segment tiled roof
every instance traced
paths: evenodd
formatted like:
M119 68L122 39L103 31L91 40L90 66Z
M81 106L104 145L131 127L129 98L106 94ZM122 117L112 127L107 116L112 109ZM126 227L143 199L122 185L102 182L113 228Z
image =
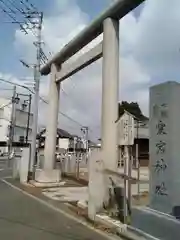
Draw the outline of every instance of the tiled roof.
M66 131L62 129L58 128L57 131L57 135L61 138L73 138L73 135L70 134ZM39 138L43 135L45 134L46 130L47 129L44 129L41 131L40 132L37 136L37 138Z

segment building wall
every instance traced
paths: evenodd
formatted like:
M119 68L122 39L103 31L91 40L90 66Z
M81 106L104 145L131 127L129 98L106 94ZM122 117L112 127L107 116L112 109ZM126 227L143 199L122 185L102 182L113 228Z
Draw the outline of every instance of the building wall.
M11 120L12 104L3 108L3 106L4 106L11 102L11 100L3 98L0 98L0 142L6 142L8 139L9 132L9 128ZM14 140L15 142L19 142L20 135L26 137L26 131L28 118L28 114L27 110L23 111L18 107L22 106L20 104L16 106L16 118L14 132ZM32 136L32 127L33 119L33 115L31 112L30 116L29 129L28 139L31 140Z
M14 131L14 141L17 142L18 142L21 136L24 136L24 140L26 137L27 131L26 127L22 128L24 127L15 126ZM28 136L28 140L31 141L32 137L32 129L29 128Z
M74 149L75 146L75 149L80 151L81 150L85 150L86 149L86 145L85 141L81 140L83 139L77 138L79 139L74 141L74 139L70 139L69 142L69 149Z
M8 127L10 123L11 114L12 108L11 104L3 108L3 106L4 106L10 103L11 100L2 98L0 98L0 141L4 142L8 141L7 140L9 129L9 127Z
M66 151L69 147L69 139L67 138L59 138L58 142L59 140L59 148L62 149L66 149Z
M2 142L6 142L7 140L8 135L8 131L9 127L8 129L9 123L10 122L4 119L0 119L0 141Z
M25 139L26 137L27 132L28 116L28 112L26 111L22 111L21 109L17 109L16 112L16 122L15 131L14 135L15 133L14 141L19 141L20 136L24 136ZM32 137L32 128L33 118L33 114L31 113L29 117L29 127L28 136L28 140L31 141Z
M27 111L23 111L19 109L17 109L16 112L16 125L20 127L25 128L27 127L28 117L28 113ZM33 115L31 112L30 116L29 121L30 119L29 123L29 127L32 128L33 119Z

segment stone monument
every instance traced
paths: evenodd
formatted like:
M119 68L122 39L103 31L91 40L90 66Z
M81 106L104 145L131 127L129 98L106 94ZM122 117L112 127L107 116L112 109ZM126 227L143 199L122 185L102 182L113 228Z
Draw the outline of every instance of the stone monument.
M179 108L180 100L180 84L176 82L167 82L151 87L150 90L150 120L149 124L150 130L150 207L156 210L169 214L171 214L177 217L178 212L180 208L180 106Z

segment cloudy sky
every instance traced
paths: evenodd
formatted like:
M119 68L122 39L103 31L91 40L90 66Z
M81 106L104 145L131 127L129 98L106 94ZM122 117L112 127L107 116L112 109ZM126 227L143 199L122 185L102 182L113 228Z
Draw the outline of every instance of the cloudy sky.
M171 80L175 81L179 81L180 77L180 17L179 13L180 5L180 0L146 0L145 3L123 18L120 22L120 83L119 100L138 101L144 114L148 116L148 87L157 83ZM61 49L70 40L79 32L89 24L98 14L109 6L115 0L40 0L42 1L28 0L44 12L43 39L45 43L43 48L46 53L50 51L54 53ZM90 134L93 139L99 137L100 133L101 103L101 86L102 82L101 75L101 59L63 83L60 102L60 110L82 125L89 126L90 130ZM34 38L31 34L25 35L19 30L18 25L6 23L9 19L0 11L0 26L1 30L0 45L1 56L0 61L0 78L5 78L14 81L22 82L22 78L28 77L31 79L33 74L31 69L26 69L20 64L19 59L22 59L29 63L35 63L35 48L33 44ZM73 133L78 133L80 129L80 125L59 114L59 126ZM40 102L40 112L39 121L41 125L46 125L47 106ZM48 100L48 78L41 78L41 95ZM0 95L7 95L7 91L1 90ZM5 84L1 84L0 87L4 88ZM0 7L3 7L2 2Z

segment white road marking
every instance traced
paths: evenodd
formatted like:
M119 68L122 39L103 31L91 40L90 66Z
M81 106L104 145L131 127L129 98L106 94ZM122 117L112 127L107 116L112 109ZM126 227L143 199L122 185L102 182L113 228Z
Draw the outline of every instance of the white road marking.
M99 234L105 238L109 240L115 240L117 239L116 236L112 237L113 236L107 236L108 233L104 233L99 230L94 228L85 222L69 214L61 209L57 208L51 204L28 193L21 189L16 186L15 186L4 179L1 179L2 183L3 182L14 189L35 200L45 206L53 210L62 214L66 217L79 223L85 226L89 229Z
M163 218L167 220L171 221L177 224L180 224L180 222L172 216L168 214L160 212L156 210L152 209L148 207L145 207L138 206L134 207L134 208L145 212L156 216L160 218Z
M5 169L0 169L0 171L3 171Z
M12 179L12 174L11 176L6 176L2 178L4 179Z
M153 236L139 229L135 228L131 226L128 226L129 229L140 234L141 235L148 238L148 239L155 240L160 240L160 239Z
M174 218L175 217L171 215L166 213L160 212L154 209L152 209L149 207L145 207L144 209L148 211L150 211L159 215L166 216L164 217L171 218L173 220L177 221L179 224L179 221Z

